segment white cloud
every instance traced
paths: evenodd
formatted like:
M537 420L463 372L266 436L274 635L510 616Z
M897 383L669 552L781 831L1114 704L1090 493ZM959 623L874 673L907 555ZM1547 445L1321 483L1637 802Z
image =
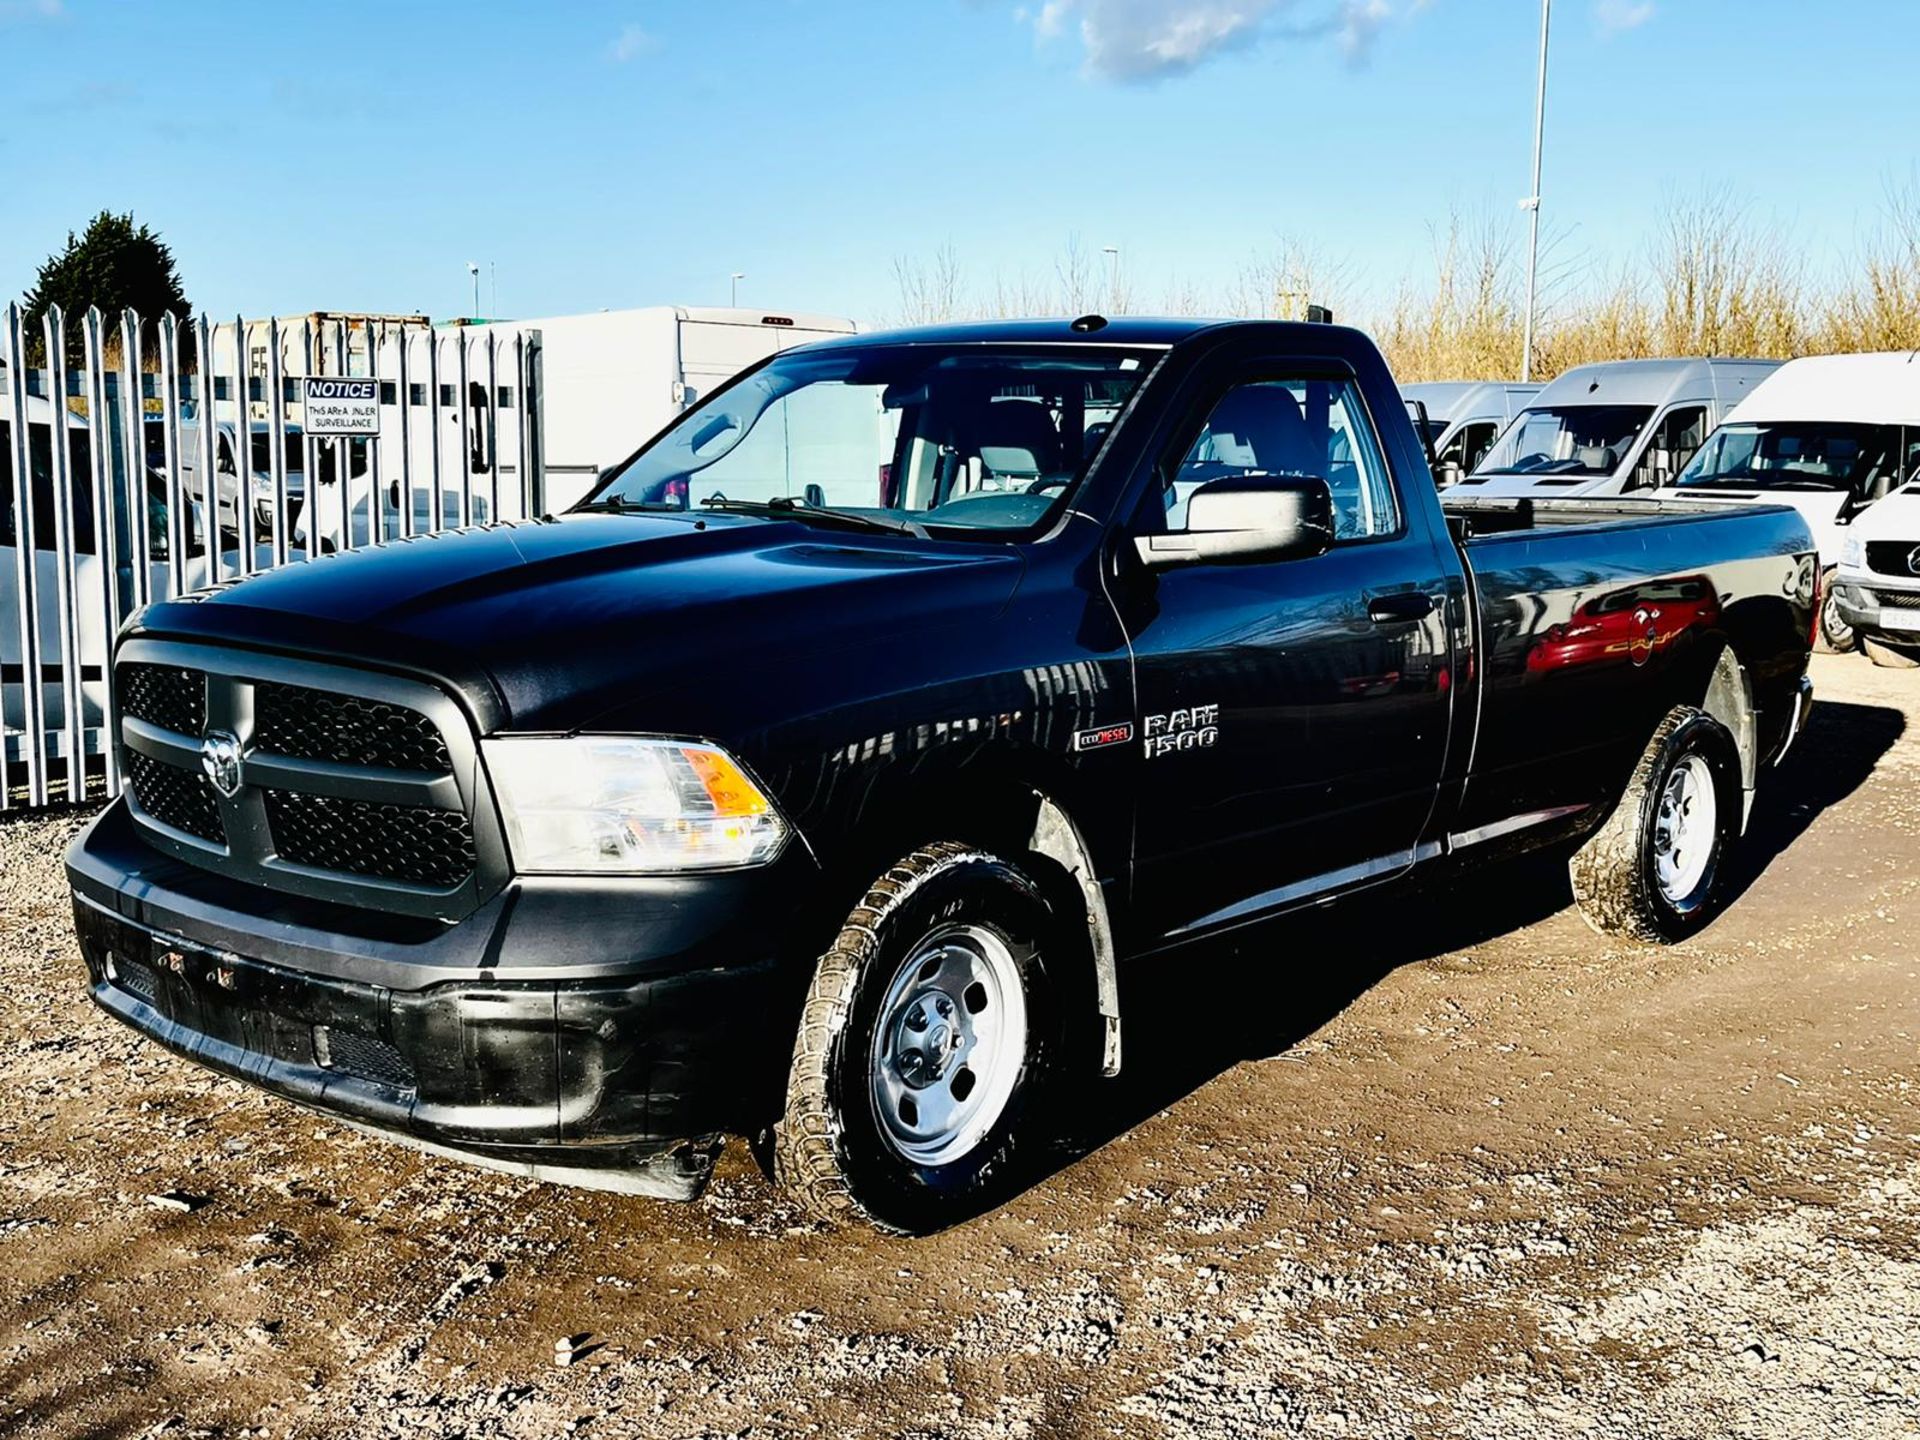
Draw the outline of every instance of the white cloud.
M625 25L610 46L609 53L613 60L620 63L626 63L656 48L659 43L655 37L637 24Z
M1273 39L1305 40L1331 36L1350 62L1364 62L1376 35L1394 12L1390 0L1048 0L1036 11L1024 8L1016 14L1043 43L1065 34L1069 18L1074 16L1088 74L1104 79L1144 83L1188 73L1218 55Z
M1653 17L1656 7L1652 0L1596 0L1594 11L1596 23L1604 33L1617 33L1638 28Z
M63 18L65 13L63 0L0 0L0 21L31 20L37 19L50 20Z

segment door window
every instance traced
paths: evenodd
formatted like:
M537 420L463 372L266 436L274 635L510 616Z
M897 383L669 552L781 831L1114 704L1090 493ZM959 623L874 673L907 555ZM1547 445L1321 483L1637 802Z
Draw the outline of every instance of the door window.
M1354 383L1348 380L1276 379L1237 384L1215 404L1200 432L1170 472L1163 488L1164 528L1171 533L1185 529L1188 500L1199 487L1215 481L1259 475L1320 478L1327 482L1333 501L1336 541L1359 541L1398 533L1400 519L1393 489L1372 425Z
M1492 447L1498 432L1497 422L1481 421L1463 426L1452 438L1436 460L1435 470L1450 464L1457 465L1463 475L1471 473Z
M1630 488L1641 488L1667 484L1680 472L1704 442L1707 432L1707 412L1705 406L1679 406L1668 411L1657 423L1635 469Z

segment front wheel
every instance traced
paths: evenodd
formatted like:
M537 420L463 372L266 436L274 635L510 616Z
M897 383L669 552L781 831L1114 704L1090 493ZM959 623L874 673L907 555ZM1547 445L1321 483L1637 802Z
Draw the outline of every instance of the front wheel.
M1665 944L1686 938L1704 926L1723 901L1725 862L1738 829L1743 797L1737 746L1722 723L1695 707L1681 706L1670 711L1650 739L1614 812L1568 862L1573 891L1581 913L1594 930Z
M1857 644L1856 632L1840 613L1834 582L1835 571L1829 569L1823 578L1821 615L1818 635L1819 649L1827 653L1848 653L1855 649Z
M1012 865L971 845L945 842L920 848L894 865L871 887L817 967L803 1007L782 1118L774 1128L773 1177L817 1217L857 1220L894 1233L925 1234L977 1214L1005 1197L1059 1049L1059 1016L1044 957L1052 917L1036 886Z

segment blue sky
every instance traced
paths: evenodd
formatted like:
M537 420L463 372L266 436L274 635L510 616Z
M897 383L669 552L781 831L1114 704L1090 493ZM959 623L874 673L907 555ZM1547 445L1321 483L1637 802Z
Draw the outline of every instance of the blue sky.
M1217 294L1250 259L1288 234L1347 264L1358 291L1382 295L1429 264L1431 227L1456 207L1523 230L1539 9L1533 0L722 0L550 0L550 4L0 0L0 47L12 96L0 134L0 292L24 291L39 260L98 208L131 209L170 240L193 303L220 315L325 309L465 313L468 259L497 267L499 313L529 315L652 303L726 303L728 273L743 270L742 303L886 319L898 305L892 261L951 245L976 291L1000 277L1048 277L1069 235L1094 251L1117 244L1143 309L1180 281ZM1911 180L1920 143L1920 6L1908 0L1556 0L1544 210L1561 259L1617 265L1639 256L1669 199L1718 186L1746 205L1753 224L1788 235L1816 273L1835 273L1882 214L1887 184Z

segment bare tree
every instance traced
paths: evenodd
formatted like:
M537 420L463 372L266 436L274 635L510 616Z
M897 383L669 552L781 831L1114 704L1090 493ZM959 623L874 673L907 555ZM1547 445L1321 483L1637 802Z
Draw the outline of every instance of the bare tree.
M898 308L896 323L907 325L933 324L960 318L962 311L962 274L957 252L949 239L936 249L927 261L897 255L893 262Z

